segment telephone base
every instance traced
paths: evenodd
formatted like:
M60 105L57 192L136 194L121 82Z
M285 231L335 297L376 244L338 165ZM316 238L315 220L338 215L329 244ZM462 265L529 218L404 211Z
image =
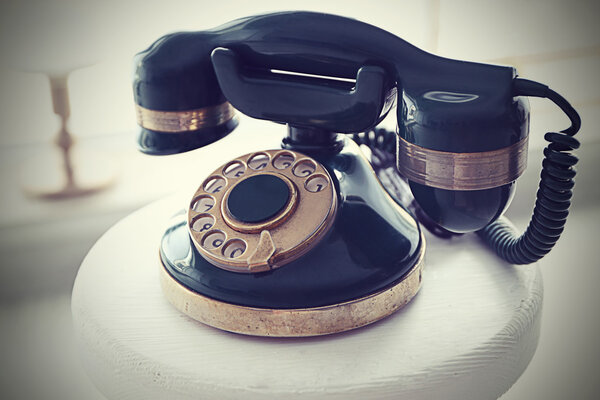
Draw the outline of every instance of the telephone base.
M160 280L163 293L171 304L180 311L194 319L210 326L226 331L255 336L288 337L301 337L326 335L350 330L364 326L386 317L405 306L417 293L421 287L423 266L424 245L418 259L411 269L401 278L389 286L373 294L344 302L320 307L288 309L256 308L219 301L190 290L175 280L161 262L160 273Z
M317 336L349 330L371 323L390 314L410 301L420 288L425 241L418 223L400 204L393 200L377 178L370 164L353 141L344 139L342 148L336 153L313 154L314 160L327 170L312 176L328 176L330 187L335 187L335 206L326 229L310 248L284 265L275 265L259 272L247 271L234 271L216 264L199 249L213 232L224 232L224 222L200 238L200 245L193 239L196 214L189 217L184 209L172 218L160 244L162 286L166 296L179 310L195 319L217 328L250 335L271 336ZM313 194L304 185L313 178L307 178L305 183L300 179L300 203L295 212L305 222L316 214L323 201L312 204ZM269 150L257 154L269 154L275 164L280 156L291 152L287 150ZM192 208L208 195L200 189L191 200ZM232 243L241 232L222 233ZM208 181L220 179L227 190L225 179L213 173ZM250 154L241 158L249 164L255 155ZM293 228L289 233L297 233L301 226L290 223ZM279 241L276 249L280 254L284 248ZM247 239L248 252L255 246ZM215 193L215 203L222 203ZM226 242L221 253L226 254ZM300 242L306 247L308 239ZM261 207L260 202L251 207ZM290 165L282 171L294 168Z

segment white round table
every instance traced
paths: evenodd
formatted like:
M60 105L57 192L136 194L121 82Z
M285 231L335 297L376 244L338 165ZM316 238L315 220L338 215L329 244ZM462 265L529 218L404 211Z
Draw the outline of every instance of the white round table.
M504 263L480 243L476 235L464 235L445 242L426 233L427 245L423 287L411 303L395 314L370 326L345 333L313 338L258 338L225 332L203 325L178 312L163 297L159 284L158 245L168 219L188 202L186 197L176 196L151 204L123 219L98 240L81 265L73 290L72 305L74 323L85 370L108 399L322 399L496 399L509 389L526 368L534 353L538 342L543 292L541 275L537 265L515 266Z

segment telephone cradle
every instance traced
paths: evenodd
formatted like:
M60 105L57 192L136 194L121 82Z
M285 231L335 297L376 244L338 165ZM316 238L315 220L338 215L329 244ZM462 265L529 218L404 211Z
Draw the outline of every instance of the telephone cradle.
M137 143L142 152L155 155L175 154L203 147L228 135L239 125L234 111L287 125L281 148L254 152L228 160L200 180L198 188L184 210L174 216L159 245L161 286L167 299L182 312L203 323L227 331L260 336L310 336L330 334L357 328L384 318L408 303L421 288L426 246L421 226L442 237L474 231L510 264L533 263L548 253L560 237L568 214L577 158L570 153L580 145L574 137L580 126L579 116L566 100L543 84L519 78L512 67L445 59L423 51L379 28L348 18L312 12L283 12L243 18L208 31L172 33L161 38L135 57L134 95L140 132ZM540 185L531 222L523 235L517 235L503 215L514 193L516 180L526 168L529 127L528 96L550 98L569 116L572 126L560 132L548 132ZM397 103L397 132L375 127ZM362 152L360 145L371 149L370 161Z

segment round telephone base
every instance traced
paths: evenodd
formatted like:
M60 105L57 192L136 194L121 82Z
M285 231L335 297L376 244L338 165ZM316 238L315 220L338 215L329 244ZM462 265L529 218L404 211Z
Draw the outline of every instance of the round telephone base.
M195 292L185 287L172 276L161 261L160 278L162 290L168 301L180 311L192 318L207 325L223 330L247 335L281 337L302 337L326 335L350 330L370 324L390 315L404 306L416 295L421 286L425 243L423 239L419 254L411 268L400 279L383 289L368 295L347 301L318 307L283 309L250 307L219 301Z
M163 290L168 298L179 310L195 319L220 329L252 335L271 336L315 336L350 330L376 321L392 313L410 301L420 288L425 241L417 223L409 213L391 198L354 142L347 140L343 149L333 154L314 155L313 164L323 168L322 172L314 171L313 177L327 178L327 189L312 191L310 187L311 176L304 180L293 174L294 167L282 165L277 168L277 160L285 155L293 155L290 150L263 151L264 155L272 158L273 172L290 167L293 173L285 176L297 180L296 186L302 188L295 213L306 223L307 218L318 214L318 207L325 205L329 225L322 235L304 253L280 266L276 265L256 273L242 273L222 268L220 264L208 260L195 244L208 240L211 231L199 237L193 230L194 219L210 217L202 207L201 200L212 196L205 191L214 183L220 189L210 192L214 197L209 210L219 201L219 193L226 179L216 172L209 176L192 200L191 210L201 209L199 216L184 210L171 220L160 244L160 257L163 267ZM223 255L227 248L225 227L222 223L220 230L214 229L223 237L215 247L224 246L218 253ZM308 242L304 237L284 236L294 246ZM250 168L255 154L241 160ZM336 208L324 201L335 194ZM301 225L294 225L291 218L285 222L297 231ZM318 202L310 201L320 195L324 195ZM233 171L222 168L224 176ZM302 162L297 154L297 164Z

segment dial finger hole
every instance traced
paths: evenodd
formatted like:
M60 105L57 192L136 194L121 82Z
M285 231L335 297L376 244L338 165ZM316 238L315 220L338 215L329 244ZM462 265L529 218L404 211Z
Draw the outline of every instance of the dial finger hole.
M243 255L247 248L246 244L243 240L239 239L232 239L225 244L223 248L223 254L225 257L233 259L239 257Z
M192 230L201 233L206 232L211 229L214 225L215 219L212 215L208 214L201 214L193 219L191 225Z
M206 192L215 194L220 192L225 188L226 184L226 182L224 178L219 176L214 176L209 178L204 182L203 188Z
M203 239L201 244L203 248L209 250L213 250L218 248L222 245L225 240L226 236L222 231L215 230L206 234Z
M215 201L211 196L200 196L193 202L191 208L196 212L208 212L214 207Z
M256 170L261 170L265 168L268 164L270 159L268 155L265 153L257 153L250 157L248 161L248 165L251 169Z
M320 175L315 175L309 178L305 183L305 187L309 192L313 192L314 193L319 192L326 188L328 185L328 180L325 176L318 174Z
M294 166L292 171L295 176L302 177L307 177L313 173L314 173L316 169L316 165L313 161L309 160L301 160Z
M237 178L243 175L246 169L245 165L240 161L234 161L228 164L227 164L225 168L223 169L223 173L226 177L231 178Z
M291 166L295 159L292 153L282 152L275 156L274 160L273 161L273 166L278 169L282 170L287 168Z

